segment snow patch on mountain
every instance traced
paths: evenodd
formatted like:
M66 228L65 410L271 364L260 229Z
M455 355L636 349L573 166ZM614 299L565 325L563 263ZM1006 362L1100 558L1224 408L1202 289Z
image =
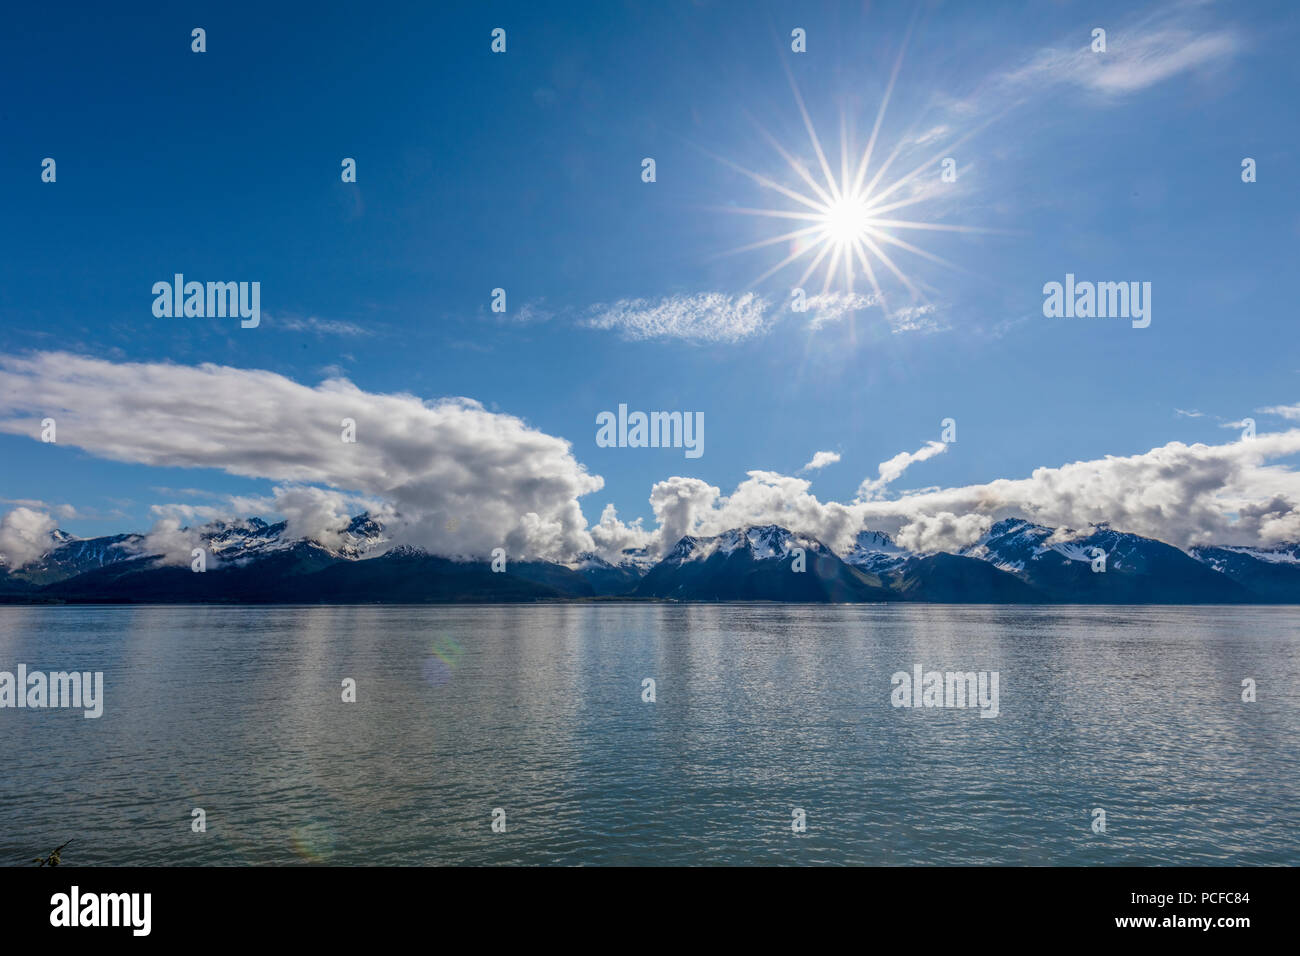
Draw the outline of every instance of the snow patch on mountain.
M797 547L807 552L817 552L825 549L817 539L774 525L763 525L732 529L711 537L684 536L663 559L670 563L683 563L687 561L703 561L717 553L730 556L739 552L748 552L754 560L785 560Z
M1244 546L1200 546L1191 548L1189 552L1193 557L1222 572L1226 564L1225 557L1230 554L1278 565L1300 565L1300 544L1283 544L1270 549L1263 549Z
M1106 552L1109 565L1114 568L1121 567L1131 556L1136 546L1143 540L1135 536L1114 531L1102 523L1086 531L1048 528L1020 518L1008 518L997 522L981 537L957 553L988 561L1000 569L1011 572L1023 571L1028 563L1052 551L1070 561L1091 563L1095 558L1094 549L1099 548Z
M842 558L845 562L862 570L877 574L883 574L896 569L905 563L914 553L898 546L889 534L879 531L864 530L858 533L853 546Z

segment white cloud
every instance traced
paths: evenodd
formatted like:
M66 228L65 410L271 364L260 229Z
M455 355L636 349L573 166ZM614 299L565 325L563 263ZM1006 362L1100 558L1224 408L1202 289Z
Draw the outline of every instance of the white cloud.
M874 479L867 479L862 482L856 495L860 499L867 500L878 497L883 493L885 487L901 476L911 464L927 460L946 451L948 446L944 442L930 441L914 452L901 452L878 466L878 477Z
M810 316L809 327L814 330L831 323L840 321L850 313L878 305L879 299L875 294L848 293L832 292L811 296L806 301L807 312Z
M577 499L603 486L574 459L568 441L534 430L514 416L492 413L466 397L426 402L412 395L367 393L345 380L331 380L311 388L270 372L206 365L195 367L158 363L116 363L64 353L39 353L26 358L0 357L0 431L36 436L43 416L57 418L60 442L108 459L170 467L216 468L232 474L367 496L388 502L394 511L395 539L443 553L481 555L503 546L511 556L562 557L594 546ZM324 509L338 504L282 493L279 508L297 508L301 526L327 536L338 524ZM341 442L341 419L357 421L357 443Z
M1300 404L1288 406L1271 406L1258 409L1259 413L1275 415L1291 420L1300 420ZM1233 423L1226 427L1241 427L1241 423Z
M906 332L921 332L930 333L942 331L947 327L940 326L935 317L937 310L935 305L927 303L923 305L902 307L886 315L891 325L891 331L895 334Z
M521 324L545 323L555 317L555 313L543 307L543 300L526 302L516 313L507 313L506 317Z
M1200 544L1270 545L1300 540L1300 474L1273 461L1300 452L1300 429L1219 445L1170 443L1143 453L1036 469L1029 477L913 493L893 500L820 501L810 493L810 480L755 470L728 495L698 479L675 477L654 484L650 500L659 526L647 549L660 554L685 534L710 535L745 525L775 523L816 537L840 552L848 548L857 531L870 527L893 534L904 546L920 550L955 550L974 541L991 523L1005 517L1023 517L1048 526L1082 528L1101 523L1184 547ZM902 454L882 465L882 475L898 473Z
M287 331L307 332L319 335L364 336L375 334L370 330L352 323L336 320L322 319L314 317L302 318L292 317L275 322Z
M840 461L842 456L836 452L828 451L820 451L815 453L812 459L799 470L803 472L820 469Z
M615 506L611 503L604 507L599 522L591 528L591 534L596 546L597 552L607 559L616 563L624 550L642 548L650 544L654 539L654 533L643 530L640 517L629 524L621 522L618 518Z
M736 296L713 292L666 297L654 301L643 299L623 299L611 304L601 304L591 307L591 317L582 324L592 328L618 331L628 339L639 340L674 338L700 342L734 343L764 333L771 323L765 316L768 302L752 292Z
M950 127L945 124L940 124L910 138L910 145L916 147L927 145L949 137L951 133Z
M1172 4L1140 19L1108 30L1106 52L1092 52L1090 28L1077 43L1040 50L1026 63L1003 77L1003 85L1011 89L1039 92L1055 83L1067 83L1108 96L1119 96L1139 92L1186 72L1223 68L1245 45L1241 36L1233 29L1189 22L1191 10L1186 4Z
M156 522L137 547L140 554L159 556L159 564L171 566L190 566L193 560L192 551L206 546L198 528L183 526L182 520L177 517L165 517ZM215 570L219 561L213 556L208 562Z
M48 514L25 507L17 507L6 514L0 521L0 554L9 568L17 568L36 560L48 552L54 545L53 533L57 527L57 522Z
M1058 98L1064 85L1092 94L1096 105L1120 104L1128 97L1180 76L1194 74L1211 75L1228 69L1238 55L1248 47L1246 37L1236 29L1214 21L1207 13L1212 4L1182 0L1164 5L1121 23L1083 23L1053 45L1038 49L1010 69L992 77L980 87L963 96L935 95L939 104L961 119L995 115L1035 99ZM1095 26L1107 29L1107 52L1093 52L1091 31Z
M82 516L74 506L66 503L54 505L38 499L0 499L0 503L26 507L33 510L54 512L62 520L71 520Z
M897 532L896 542L900 547L917 552L930 552L954 549L977 539L991 526L993 520L981 514L967 514L957 515L950 512L942 511L934 514L917 514Z
M972 542L992 521L1017 515L1053 527L1083 528L1100 522L1184 547L1201 543L1267 545L1300 540L1300 473L1280 460L1300 453L1300 427L1219 445L1169 443L1143 453L1037 468L1028 477L913 492L887 501L878 496L912 464L940 454L946 446L936 441L884 461L851 503L817 500L807 479L754 469L729 495L700 478L674 476L654 484L649 493L655 529L620 522L613 506L606 506L596 527L586 528L577 499L603 486L574 459L569 443L464 398L427 402L410 395L376 395L337 379L311 389L269 372L149 363L120 364L58 352L19 358L0 356L0 431L37 437L42 416L57 417L60 441L104 458L167 467L208 467L279 482L267 497L232 498L223 504L158 506L159 523L149 535L154 547L178 560L196 545L182 531L183 520L271 510L285 515L294 534L329 542L359 505L379 511L390 525L393 543L414 543L444 554L483 555L502 545L512 554L563 560L592 549L613 557L625 547L645 547L657 554L687 534L709 535L748 524L778 523L844 550L863 527L888 531L910 548L951 550ZM54 521L47 513L20 506L0 521L0 550L11 564L32 561L50 548ZM341 443L338 422L345 417L357 419L357 445Z

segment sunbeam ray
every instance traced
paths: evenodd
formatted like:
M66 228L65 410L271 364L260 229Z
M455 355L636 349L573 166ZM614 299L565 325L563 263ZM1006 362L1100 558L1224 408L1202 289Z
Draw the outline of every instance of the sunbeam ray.
M842 111L839 118L839 173L837 177L789 64L784 67L816 164L826 181L821 183L812 169L766 130L752 115L746 115L766 142L770 144L810 195L706 151L711 156L760 185L800 205L798 210L754 207L713 207L729 213L794 221L810 224L742 245L719 255L730 255L762 249L785 242L795 243L793 250L750 284L751 289L803 258L809 259L797 284L802 288L822 268L821 294L826 296L837 282L852 296L858 275L864 275L887 318L892 315L876 266L881 266L906 289L914 301L930 302L925 292L934 288L908 275L882 247L891 246L965 275L975 275L952 261L893 234L894 230L921 230L962 234L1006 234L1005 230L926 221L883 218L882 214L936 200L945 190L938 188L913 189L911 195L884 202L997 118L990 119L949 143L943 150L881 187L894 162L923 144L909 132L893 143L880 167L871 170L872 159L882 145L884 121L895 92L911 34L910 26L895 58L863 152L855 165L851 152L852 124Z

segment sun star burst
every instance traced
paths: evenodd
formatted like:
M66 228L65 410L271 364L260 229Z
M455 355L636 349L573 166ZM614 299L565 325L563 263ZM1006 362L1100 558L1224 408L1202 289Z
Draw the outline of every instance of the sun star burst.
M791 252L755 279L751 288L796 264L807 262L795 286L802 288L821 271L821 296L840 291L852 297L859 276L864 276L881 308L890 313L879 281L887 272L905 288L914 302L930 302L922 286L930 287L908 275L886 248L903 251L963 273L967 270L896 235L900 231L929 231L978 233L998 231L917 219L900 219L890 216L894 211L923 203L936 195L937 189L918 180L927 170L936 171L939 163L978 130L968 132L902 175L886 182L886 174L908 146L922 145L902 136L873 172L872 159L879 143L882 124L903 60L906 41L895 62L866 145L856 164L850 162L850 148L843 115L840 124L839 173L835 174L792 74L790 83L816 163L816 174L756 122L759 131L785 162L799 182L794 188L714 154L715 158L792 203L788 208L748 208L722 207L724 211L785 221L798 227L729 251L728 255L787 243ZM843 287L833 289L839 276Z

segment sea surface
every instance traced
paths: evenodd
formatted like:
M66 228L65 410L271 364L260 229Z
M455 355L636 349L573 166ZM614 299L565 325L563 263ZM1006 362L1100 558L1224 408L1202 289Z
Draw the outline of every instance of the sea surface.
M411 864L880 864L1177 865L1300 864L1300 607L1048 607L607 604L411 607L0 607L0 669L103 671L104 716L86 720L80 710L0 709L0 864L23 865L70 839L62 862L77 865ZM983 719L977 709L894 707L891 674L925 669L999 672L999 716ZM1257 701L1241 700L1246 678L1255 680ZM207 832L194 832L195 808L204 810ZM347 679L355 681L356 702L342 700Z

